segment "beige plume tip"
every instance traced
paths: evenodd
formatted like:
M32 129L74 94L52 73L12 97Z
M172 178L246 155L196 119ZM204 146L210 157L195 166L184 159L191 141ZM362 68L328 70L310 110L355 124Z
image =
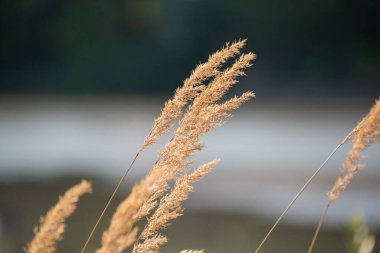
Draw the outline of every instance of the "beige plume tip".
M91 183L83 179L80 183L67 190L65 194L61 197L59 199L58 203L54 206L47 212L46 216L42 217L40 222L40 226L35 229L35 235L33 239L27 246L25 250L28 253L51 253L55 252L57 242L62 239L65 228L65 223L66 219L72 215L76 208L79 199L83 194L92 192Z

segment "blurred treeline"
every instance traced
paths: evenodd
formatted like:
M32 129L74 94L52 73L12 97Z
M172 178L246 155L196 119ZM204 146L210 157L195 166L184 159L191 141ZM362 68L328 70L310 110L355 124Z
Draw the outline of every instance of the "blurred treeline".
M55 93L152 93L172 91L186 77L195 64L199 63L225 42L240 38L249 38L248 50L253 50L258 57L249 80L257 92L274 95L279 94L364 95L380 93L380 63L379 2L374 0L354 1L350 0L288 1L281 0L263 1L242 0L236 1L204 0L112 0L108 1L92 0L53 0L2 0L0 9L1 31L0 92Z

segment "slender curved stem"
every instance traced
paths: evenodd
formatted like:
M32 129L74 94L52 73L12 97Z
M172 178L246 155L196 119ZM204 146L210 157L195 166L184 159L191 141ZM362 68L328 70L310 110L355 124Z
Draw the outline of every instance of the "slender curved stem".
M307 181L303 186L298 192L285 209L273 225L259 245L254 253L258 253L270 236L279 223L288 211L299 197L304 191L311 182L318 174L325 165L341 146L347 141L348 137L351 133L349 135L345 137L341 143L333 149L331 153L329 155L319 167Z
M327 213L327 211L330 205L330 201L329 203L325 205L324 209L321 216L317 227L313 237L312 241L308 250L308 253L312 253L312 251L316 242L317 238L319 233L325 217Z
M88 245L101 220L103 217L110 204L114 198L117 192L124 181L127 175L131 169L136 160L140 154L142 150L140 149L136 154L134 158L128 167L124 172L123 176L120 179L118 183L110 197L107 203L103 209L89 235L81 251L81 253L85 253L84 252Z

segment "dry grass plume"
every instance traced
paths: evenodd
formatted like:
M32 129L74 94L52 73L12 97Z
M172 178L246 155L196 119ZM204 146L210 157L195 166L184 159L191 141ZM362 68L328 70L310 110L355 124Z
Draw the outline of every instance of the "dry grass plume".
M193 190L192 184L210 171L220 160L214 160L199 167L193 172L185 175L176 180L175 185L170 193L162 197L157 208L150 218L135 244L132 253L158 252L159 247L167 241L167 238L159 233L159 231L168 227L170 221L182 215L183 211L181 204L188 198L188 194Z
M150 132L121 178L94 226L81 251L83 253L103 216L129 171L139 155L143 150L157 141L162 135L167 133L178 121L178 125L169 141L158 150L156 159L148 174L139 182L134 185L129 196L120 203L113 215L108 228L103 232L100 248L95 252L100 253L122 253L125 249L130 248L132 253L158 253L163 245L168 242L168 238L163 234L162 230L166 229L172 221L183 214L182 204L193 190L192 184L211 171L220 160L216 159L192 170L194 162L193 156L196 152L201 151L204 146L200 139L203 135L224 124L230 117L232 111L238 108L253 97L254 93L249 91L224 101L222 99L232 86L238 83L237 78L245 75L245 70L250 67L255 57L252 53L245 54L240 52L247 41L241 40L233 43L228 43L220 50L209 56L207 62L198 65L191 74L176 91L172 99L166 102L159 117L155 119ZM330 154L299 191L271 228L259 245L255 252L259 251L289 209L328 161L342 145L349 142L353 144L341 166L341 173L327 196L327 202L309 248L309 253L312 251L325 216L330 205L337 200L356 174L365 167L359 162L363 158L362 151L380 140L380 98L364 118L341 142ZM91 192L91 186L89 182L84 181L68 190L41 220L40 225L35 231L35 236L25 249L26 253L51 253L55 252L57 242L62 239L65 228L65 221L75 210L77 201L83 194ZM204 250L184 250L180 253L204 253ZM146 220L145 225L141 226L136 224L142 220ZM229 67L223 65L235 58Z
M207 62L200 65L194 70L189 78L184 81L184 85L176 91L174 98L166 102L161 114L155 121L152 130L145 140L143 148L155 142L158 138L172 127L175 121L179 120L178 126L169 142L159 150L156 160L149 174L137 184L133 188L130 194L118 207L114 214L109 227L104 233L102 239L102 244L96 253L119 253L131 245L138 233L137 222L145 216L149 219L148 224L138 237L137 241L134 246L133 252L156 252L162 244L167 241L166 237L155 232L164 228L167 224L164 220L168 221L179 215L180 204L191 189L190 184L201 174L187 174L185 172L194 162L190 159L194 153L201 150L204 146L198 139L203 135L224 123L230 116L230 111L234 110L254 96L253 92L247 92L226 101L218 103L225 93L237 82L236 78L244 75L244 70L251 66L251 62L255 56L251 53L240 55L230 68L220 69L226 60L239 54L246 41L239 41L228 45L221 50L210 56ZM212 167L215 161L198 168L194 173L199 173L204 169ZM174 196L178 197L177 202L177 209L170 209L174 204ZM177 181L175 187L171 190L169 186L171 181ZM163 209L168 212L167 216L162 215ZM168 196L172 196L172 202L169 202ZM182 111L187 107L187 111L182 115ZM156 207L156 212L149 217ZM183 179L178 181L178 177Z
M331 203L338 199L341 193L345 190L347 186L351 181L355 174L364 168L364 164L359 163L359 159L363 158L362 151L367 148L371 145L380 141L380 99L378 99L370 110L368 114L357 126L354 130L350 138L353 143L352 147L347 154L346 157L341 166L341 173L331 190L328 194L328 202Z
M331 204L339 198L353 178L358 172L364 168L364 164L359 163L360 159L363 158L362 152L371 145L380 142L380 99L378 99L372 107L367 115L357 125L346 139L353 143L352 147L348 152L341 166L341 171L339 176L329 193L327 195L328 200L325 206L321 216L308 251L308 253L311 253L313 249L328 210Z
M45 216L41 218L39 227L35 229L35 235L33 239L27 246L25 250L28 253L51 253L55 252L57 242L62 239L65 228L65 220L75 211L77 203L79 199L83 194L91 192L91 184L87 181L83 180L80 184L76 185L68 190L61 198L60 196L58 203L49 210Z

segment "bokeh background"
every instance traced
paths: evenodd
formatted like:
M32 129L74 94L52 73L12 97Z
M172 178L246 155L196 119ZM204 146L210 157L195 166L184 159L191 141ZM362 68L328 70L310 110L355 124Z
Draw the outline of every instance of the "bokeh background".
M275 219L313 171L368 110L380 94L379 3L371 0L357 1L330 0L312 1L270 1L154 0L92 1L2 0L0 11L0 187L0 252L19 252L33 236L33 229L38 220L67 188L84 178L92 180L95 192L79 203L78 211L70 220L65 240L59 244L58 252L78 252L118 179L149 131L164 102L190 73L193 68L228 41L247 38L248 42L245 51L253 51L257 56L255 63L231 94L238 94L245 90L253 90L258 97L238 111L229 123L204 138L207 149L197 156L197 164L220 156L222 162L215 171L196 184L196 191L186 203L185 215L176 221L168 231L169 243L163 252L175 252L187 248L203 248L208 252L252 252ZM346 252L345 243L346 227L352 217L360 213L374 232L380 230L380 194L379 147L374 146L368 150L365 170L356 177L345 194L331 208L315 252ZM347 147L342 148L290 212L263 252L305 252L326 199L325 194L336 178ZM94 250L116 204L127 195L130 187L148 171L155 157L155 151L169 138L170 134L141 156L91 244L89 252Z

